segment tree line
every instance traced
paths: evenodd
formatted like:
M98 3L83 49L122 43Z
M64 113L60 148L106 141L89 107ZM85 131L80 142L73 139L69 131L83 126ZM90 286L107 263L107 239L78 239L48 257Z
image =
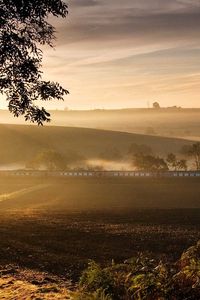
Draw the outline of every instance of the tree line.
M126 155L122 155L118 149L114 148L107 149L100 153L97 158L107 161L123 161L127 160L130 162L134 169L145 171L167 171L169 170L174 171L199 170L200 170L200 142L189 145L183 147L180 152L181 158L176 155L178 154L170 153L164 157L162 157L153 153L151 147L144 145L132 144L127 151ZM62 153L56 150L49 149L45 149L36 154L32 159L27 162L26 167L32 169L39 169L43 168L49 170L63 170L70 169L73 165L79 166L79 169L101 170L105 169L101 166L92 167L87 164L87 158L83 155L75 151L69 149Z
M181 155L185 157L183 160L183 158L179 159L176 154L172 153L170 153L164 158L156 155L144 153L142 152L137 153L133 153L133 163L137 169L149 171L169 171L167 170L178 171L182 170L184 171L188 170L190 168L188 159L192 160L191 161L191 164L195 166L191 169L200 170L200 143L198 142L191 145L184 146L181 150Z
M182 170L186 171L188 169L187 165L187 161L185 159L181 159L179 160L175 154L171 153L167 155L166 159L158 156L150 155L145 155L141 153L134 155L133 162L135 167L140 170L151 171L163 171L174 170L172 171Z

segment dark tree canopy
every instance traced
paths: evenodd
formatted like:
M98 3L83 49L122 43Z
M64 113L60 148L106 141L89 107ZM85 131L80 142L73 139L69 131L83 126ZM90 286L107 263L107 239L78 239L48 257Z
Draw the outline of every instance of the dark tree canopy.
M183 147L182 152L184 154L188 156L193 158L195 163L196 169L196 170L200 170L200 142L196 142L198 143L195 143L191 145L187 146L187 145Z
M184 159L177 159L176 155L173 153L169 153L167 156L166 162L169 168L170 169L175 171L180 170L187 170L187 161Z
M48 21L48 17L51 15L58 17L66 17L67 13L67 6L62 0L0 0L0 91L6 95L9 111L16 116L23 115L25 119L32 122L36 122L41 125L46 121L50 121L50 114L42 107L41 109L37 104L38 99L46 101L55 99L59 100L63 100L63 96L69 92L63 88L57 82L43 81L42 76L41 66L43 54L39 47L46 44L53 47L53 42L55 38L55 29Z
M134 166L139 170L150 171L167 171L168 169L167 163L166 163L164 159L159 157L160 156L149 155L145 155L141 153L140 154L136 154L133 159Z

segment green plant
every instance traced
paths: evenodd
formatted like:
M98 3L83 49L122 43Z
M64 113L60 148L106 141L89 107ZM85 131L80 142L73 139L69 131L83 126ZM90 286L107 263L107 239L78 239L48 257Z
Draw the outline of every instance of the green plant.
M83 273L80 279L80 285L83 289L88 291L90 292L94 292L100 289L105 291L106 294L111 295L113 294L114 280L111 273L106 269L102 269L98 264L93 261L89 261L88 267Z
M99 265L92 261L90 262L88 267L81 277L80 284L83 290L82 298L78 298L78 300L106 300L110 299L119 300L166 300L170 299L177 300L184 300L189 299L193 300L200 299L200 243L197 243L197 245L189 248L188 250L183 253L179 261L175 263L169 263L165 264L161 262L157 264L155 260L151 259L147 256L142 254L137 257L128 260L123 264L113 264L109 267L103 269Z
M164 299L167 294L168 284L168 272L165 266L161 265L156 268L152 270L152 272L147 273L139 274L134 277L133 277L131 286L130 287L130 292L132 293L132 297L137 300L142 299L154 299Z

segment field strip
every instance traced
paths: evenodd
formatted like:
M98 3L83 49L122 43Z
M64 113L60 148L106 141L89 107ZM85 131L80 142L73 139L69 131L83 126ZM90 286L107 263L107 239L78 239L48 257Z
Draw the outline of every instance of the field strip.
M0 197L0 202L1 202L12 199L18 196L22 196L29 193L42 189L49 186L49 184L42 184L34 186L27 188L21 189L14 192L1 194Z

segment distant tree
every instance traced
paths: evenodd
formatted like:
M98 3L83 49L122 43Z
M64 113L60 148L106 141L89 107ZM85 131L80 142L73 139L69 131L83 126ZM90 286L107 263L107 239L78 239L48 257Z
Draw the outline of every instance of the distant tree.
M177 163L177 168L178 170L182 170L187 171L188 167L187 166L187 161L184 159L180 159L182 160L178 160Z
M38 45L48 45L53 47L53 41L55 37L55 28L48 22L48 18L51 14L56 17L66 17L67 13L67 6L63 1L59 0L1 0L0 7L0 87L1 93L5 93L8 103L8 107L10 112L17 116L23 115L25 119L42 125L46 121L50 121L50 115L43 107L39 108L34 101L42 100L44 101L56 99L61 100L68 91L63 88L57 83L42 80L41 75L42 52Z
M138 154L134 156L133 163L138 170L153 171L167 171L168 169L167 163L166 163L164 159L157 156L149 155Z
M45 168L45 169L53 171L54 170L62 170L66 169L67 166L65 157L63 155L56 151L52 150L44 150L37 154L36 157L26 164L28 168L36 169Z
M68 150L63 154L55 150L51 150L47 149L42 151L37 154L34 158L27 162L26 166L27 168L36 169L44 168L50 170L64 170L70 166L76 165L77 163L81 163L86 159L82 155L74 151Z
M168 168L175 171L178 170L187 170L187 161L184 159L180 159L182 160L177 159L176 155L172 153L171 153L167 155L166 161L168 165Z
M176 170L177 166L177 158L175 154L171 153L167 155L167 157L166 161L168 164L169 168L170 168L174 170Z
M200 142L198 142L193 144L188 146L188 145L183 147L182 149L182 153L183 153L189 157L192 157L194 160L196 168L196 170L200 170Z
M153 104L153 108L156 109L160 109L160 104L158 102L154 102Z

